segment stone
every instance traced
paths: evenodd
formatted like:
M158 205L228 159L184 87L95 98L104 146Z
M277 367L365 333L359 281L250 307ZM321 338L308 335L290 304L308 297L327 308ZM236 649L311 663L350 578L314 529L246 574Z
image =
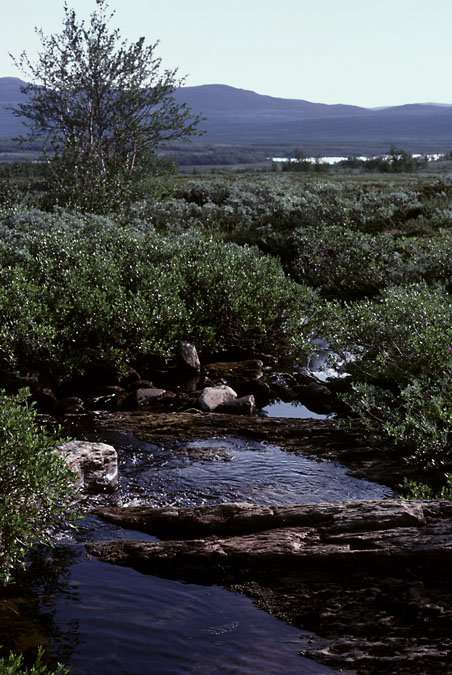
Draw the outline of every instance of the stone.
M74 440L61 445L57 449L65 458L67 465L78 475L78 486L88 493L114 492L119 486L118 465L118 457L115 449L109 444Z
M201 363L195 346L189 342L181 340L178 344L177 353L177 360L178 366L183 372L188 374L199 373L201 369Z
M150 388L139 388L129 393L122 403L122 407L126 409L132 409L144 407L154 406L160 403L164 400L176 397L174 393L161 388L152 387Z
M452 659L450 628L452 620L452 589L450 583L452 556L452 503L447 501L408 501L388 500L278 506L262 506L243 503L211 505L186 509L174 506L157 509L142 507L102 509L98 514L117 525L145 531L164 540L98 542L87 545L89 553L106 562L132 567L140 572L191 583L218 584L249 595L259 607L303 630L314 633L303 645L303 655L345 672L406 674L411 673L449 672Z
M215 412L227 414L244 415L253 415L255 411L256 407L255 399L253 395L249 395L238 398L231 399L219 405L215 410Z
M294 392L298 400L312 411L318 414L331 414L335 409L335 398L332 392L327 386L313 382L307 385L301 385L294 387Z
M79 397L72 396L70 397L66 397L62 399L58 402L58 412L63 415L70 414L79 414L80 412L84 412L84 401Z
M222 404L232 401L233 399L238 398L236 392L231 388L225 385L220 385L212 387L205 387L199 397L197 402L201 410L205 412L212 412Z
M261 379L248 379L246 380L235 380L231 381L229 386L236 391L239 398L246 396L253 395L256 403L262 407L268 403L270 398L270 388L268 384Z
M213 385L222 383L227 384L233 381L255 379L261 377L263 370L263 362L259 359L250 359L245 361L211 363L204 366L205 383Z
M285 402L291 402L296 398L296 394L294 393L293 386L297 384L296 379L291 375L287 373L274 373L269 379L270 388L273 394Z

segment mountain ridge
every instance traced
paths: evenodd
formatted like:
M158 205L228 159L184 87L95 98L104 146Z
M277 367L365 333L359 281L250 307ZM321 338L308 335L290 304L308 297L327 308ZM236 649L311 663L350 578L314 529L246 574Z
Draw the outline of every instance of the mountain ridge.
M197 114L202 113L207 119L200 125L207 133L200 142L239 144L250 143L272 143L295 146L309 143L325 155L334 144L333 154L337 154L337 147L362 149L363 152L374 152L393 144L400 145L410 151L440 151L452 149L452 105L429 103L407 104L376 109L344 104L332 104L316 103L301 99L283 99L221 84L207 84L196 86L188 86L175 90L176 101L186 103ZM24 132L23 124L8 107L25 100L20 88L26 83L18 78L6 77L0 79L0 137L12 137Z

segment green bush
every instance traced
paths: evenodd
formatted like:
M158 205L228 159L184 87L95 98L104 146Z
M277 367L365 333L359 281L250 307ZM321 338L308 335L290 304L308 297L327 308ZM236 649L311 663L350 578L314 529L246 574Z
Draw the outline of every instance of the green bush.
M2 497L0 504L0 585L8 582L14 569L24 564L25 555L32 545L38 543L50 544L53 529L60 520L74 517L72 506L76 493L73 475L55 449L60 440L39 429L36 422L36 412L27 405L27 391L22 392L11 398L0 392L0 493Z
M192 339L201 351L214 351L240 344L256 348L278 350L303 349L311 328L306 321L315 309L316 294L288 279L277 260L251 247L222 242L200 234L159 235L146 225L125 228L108 219L60 212L55 215L32 212L4 218L0 234L0 363L20 373L35 369L44 370L59 379L83 372L94 348L102 357L136 363L149 354L169 358L178 339Z
M430 288L424 283L406 287L395 287L384 290L380 299L350 303L342 307L336 303L329 304L322 332L345 358L351 351L355 360L348 363L347 369L354 377L353 391L343 396L358 418L363 430L379 443L392 444L405 450L409 455L411 464L441 480L450 470L452 463L452 306L449 294L442 287Z

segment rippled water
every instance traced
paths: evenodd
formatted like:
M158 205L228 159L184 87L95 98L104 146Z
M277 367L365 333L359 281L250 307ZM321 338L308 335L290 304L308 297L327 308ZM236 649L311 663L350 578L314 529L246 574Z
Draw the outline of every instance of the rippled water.
M82 544L86 540L123 538L146 539L151 537L102 522L91 514L85 518L76 534L64 533L55 557L73 557L56 589L42 594L41 611L52 617L54 628L52 646L54 653L68 664L72 674L128 675L196 673L261 674L329 673L336 672L298 655L309 636L256 608L249 599L221 588L186 584L143 575L131 569L118 567L88 559ZM229 501L248 501L265 504L286 504L357 499L377 499L394 496L389 488L347 476L345 467L329 462L319 462L286 452L274 445L234 438L220 438L180 444L170 450L143 442L131 434L111 432L95 438L116 446L120 460L121 488L114 496L99 499L125 505L144 503L155 506L174 504L186 506Z
M144 503L154 506L162 506L173 504L188 506L229 501L247 501L264 504L291 504L327 501L332 502L353 499L380 499L395 496L390 488L348 476L345 467L332 462L318 461L284 451L275 445L235 438L220 438L181 444L171 451L141 442L132 435L114 433L105 435L104 439L117 447L120 453L121 489L115 497L122 505Z

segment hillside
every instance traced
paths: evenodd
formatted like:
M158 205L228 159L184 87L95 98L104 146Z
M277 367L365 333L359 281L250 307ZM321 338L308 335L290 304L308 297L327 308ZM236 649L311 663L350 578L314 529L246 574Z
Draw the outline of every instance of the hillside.
M181 88L176 93L177 100L187 102L195 113L201 113L207 118L201 127L208 133L201 139L204 144L252 145L303 147L319 154L329 154L374 153L386 150L393 143L413 152L434 151L450 151L452 147L452 107L432 104L414 104L378 109L369 109L348 105L330 105L302 100L276 98L220 84ZM24 131L22 125L7 106L16 104L24 98L19 89L23 83L19 78L0 78L0 137L11 137Z

